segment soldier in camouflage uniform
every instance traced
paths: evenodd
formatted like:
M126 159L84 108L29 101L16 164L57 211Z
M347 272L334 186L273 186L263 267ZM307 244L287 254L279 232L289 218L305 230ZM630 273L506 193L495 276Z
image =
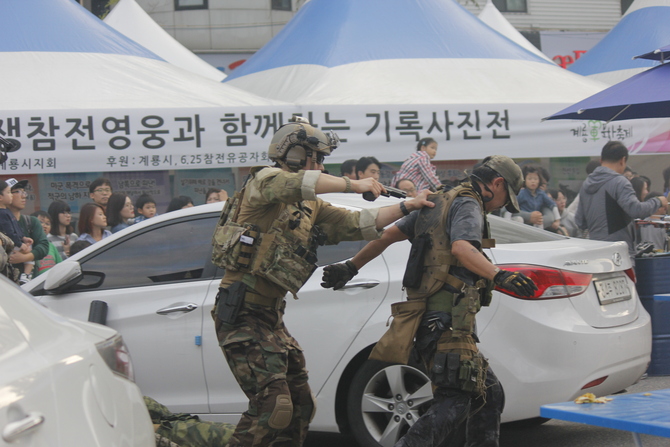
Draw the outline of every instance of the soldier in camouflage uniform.
M198 416L185 413L172 413L163 405L145 395L144 400L154 426L157 447L225 447L230 440L235 429L235 425L200 420Z
M315 246L319 243L337 244L341 240L378 239L383 228L412 210L418 209L428 203L423 195L399 205L353 212L334 206L318 198L316 194L332 192L372 192L376 198L385 189L375 179L353 180L323 174L323 159L339 144L335 134L326 135L299 117L294 117L274 135L268 154L277 166L253 168L244 188L227 202L213 239L214 249L213 261L226 269L212 314L218 339L231 370L249 400L248 410L243 413L229 446L301 446L316 409L315 400L308 384L308 375L301 347L284 326L283 317L287 290L295 295L316 268ZM244 299L237 314L221 314L229 303L238 303L240 294Z
M424 300L425 312L417 314L418 324L414 346L421 358L433 384L434 398L432 405L410 428L405 436L396 443L396 447L422 447L439 446L465 422L468 447L498 447L500 419L504 404L503 390L495 375L477 349L474 317L480 306L489 304L494 284L518 296L532 296L537 289L533 281L521 273L499 269L486 258L481 248L490 248L495 245L490 236L486 214L504 206L513 213L518 209L516 196L524 180L520 169L509 157L493 156L485 159L462 184L453 189L428 196L437 206L412 213L385 232L382 238L367 245L350 261L325 267L322 286L340 288L355 275L355 271L377 256L391 243L409 239L413 241L412 253L403 284L407 290L408 300Z

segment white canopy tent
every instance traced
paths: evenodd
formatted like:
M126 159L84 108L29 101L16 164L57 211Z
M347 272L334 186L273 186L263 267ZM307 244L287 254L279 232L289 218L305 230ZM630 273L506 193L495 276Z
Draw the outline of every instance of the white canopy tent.
M517 44L540 57L552 62L554 62L529 41L510 23L496 7L491 0L486 0L486 4L477 17L490 27Z
M267 98L295 102L317 125L337 131L348 142L331 157L336 162L366 154L375 156L383 161L400 161L406 159L419 137L430 136L447 145L438 150L437 160L476 159L495 153L519 157L591 155L599 152L603 142L590 140L586 126L562 122L540 122L541 118L601 90L604 85L569 72L512 42L487 26L458 4L450 0L312 0L305 4L280 33L244 64L232 72L223 82Z
M3 167L5 172L15 174L124 170L129 171L253 165L262 157L276 126L296 109L293 105L260 97L189 72L164 61L160 57L114 30L72 0L3 0L0 5L4 25L0 30L0 62L5 69L0 72L0 135L16 140L22 145Z
M169 63L216 81L220 81L226 77L224 73L207 63L177 41L150 17L135 0L120 0L117 4L105 18L104 22L127 37L133 40L151 51Z

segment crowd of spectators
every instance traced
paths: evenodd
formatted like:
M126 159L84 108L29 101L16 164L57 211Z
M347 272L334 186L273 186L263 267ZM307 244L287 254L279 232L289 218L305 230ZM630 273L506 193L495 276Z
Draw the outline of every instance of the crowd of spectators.
M130 196L123 193L114 193L111 181L105 178L98 178L89 184L89 197L92 201L84 204L79 211L78 220L74 222L70 205L62 200L56 200L50 203L47 210L37 210L29 216L22 214L26 204L28 180L9 179L5 181L0 181L0 232L8 236L14 247L0 247L8 252L14 275L13 279L21 285L39 275L81 250L129 226L157 215L156 201L150 194L142 194L133 202ZM194 206L193 200L187 196L179 196L171 199L165 213ZM205 192L204 203L224 202L228 197L227 191L216 188L211 188Z
M668 251L666 229L653 225L635 224L636 219L658 219L666 214L666 196L670 191L670 167L663 171L663 193L652 191L650 178L636 172L628 165L628 150L619 142L609 142L603 149L600 159L590 161L585 167L587 178L585 184L598 183L599 179L615 179L619 189L611 191L593 202L591 189L579 193L560 183L556 189L548 189L550 175L547 169L539 165L527 164L523 166L524 186L517 197L521 212L516 214L502 213L504 217L566 236L607 240L622 240L627 241L632 257L640 244L649 243L658 251ZM409 156L394 175L390 185L405 191L408 197L415 197L420 190L429 189L435 191L440 188L449 188L453 186L438 177L435 166L431 162L437 152L437 142L431 138L423 138L417 143L416 151ZM339 173L352 179L371 177L378 179L381 165L375 157L364 157L345 161L341 166ZM595 190L598 186L590 186Z

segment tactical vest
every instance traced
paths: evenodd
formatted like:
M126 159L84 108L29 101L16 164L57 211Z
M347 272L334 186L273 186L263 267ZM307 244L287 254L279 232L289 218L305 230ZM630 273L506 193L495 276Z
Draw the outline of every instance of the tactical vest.
M430 243L423 258L423 265L424 271L420 285L416 288L407 288L408 299L420 299L427 298L435 294L448 284L458 290L463 289L465 282L450 274L450 267L455 266L462 267L462 265L451 252L451 243L446 231L447 217L454 200L458 197L471 197L477 201L482 211L484 229L483 234L482 245L479 251L484 254L482 248L491 248L495 246L495 241L490 238L490 231L481 197L473 189L470 183L464 183L448 191L439 193L429 196L429 200L435 202L435 208L422 208L416 222L414 232L415 236L425 234L429 237ZM489 305L490 299L491 281L480 279L475 286L479 289L484 288L489 290L486 297L482 297L482 305Z
M264 233L254 222L240 222L239 215L249 179L243 188L227 201L221 214L212 239L213 248L212 263L229 271L246 273L264 278L282 289L284 294L289 290L297 300L296 293L310 277L316 268L316 243L318 228L312 222L312 210L303 202L279 205L277 213ZM251 172L252 177L263 168L255 168Z

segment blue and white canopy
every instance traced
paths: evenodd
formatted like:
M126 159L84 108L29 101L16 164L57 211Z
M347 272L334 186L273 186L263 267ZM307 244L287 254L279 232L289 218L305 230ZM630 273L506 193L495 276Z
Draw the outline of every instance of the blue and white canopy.
M596 45L568 68L570 71L613 85L660 63L654 61L642 59L632 59L636 56L666 46L670 43L670 0L635 0L617 25Z
M430 136L447 144L448 150L438 150L437 159L476 159L495 153L526 157L541 156L540 148L555 156L583 155L583 146L571 143L574 134L565 123L540 123L541 118L599 91L604 85L569 72L523 48L489 27L453 0L310 0L278 34L251 58L231 73L223 82L264 97L297 103L316 124L337 131L347 142L330 157L335 162L372 153L383 161L402 161L409 155L420 137Z
M23 173L93 172L207 168L257 164L274 131L278 112L289 116L297 109L294 105L263 98L172 65L110 27L72 0L1 0L0 5L0 67L0 135L20 141L21 147L10 155L9 163L16 175ZM239 155L244 150L244 163Z
M169 64L155 54L110 27L72 0L1 0L0 7L2 22L0 30L0 103L3 110L68 109L143 108L166 107L206 107L268 105L273 102L202 77Z
M312 0L305 4L281 32L245 63L232 72L224 82L265 97L304 104L445 104L498 103L567 103L596 92L601 86L567 73L548 61L517 45L485 25L453 0Z

